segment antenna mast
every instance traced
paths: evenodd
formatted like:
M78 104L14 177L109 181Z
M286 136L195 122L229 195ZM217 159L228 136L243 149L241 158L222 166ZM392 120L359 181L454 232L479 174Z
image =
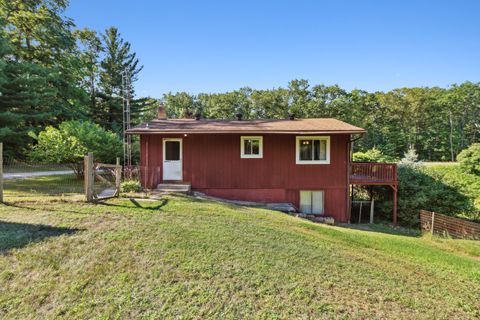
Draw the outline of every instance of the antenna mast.
M131 136L125 132L130 129L131 125L130 109L131 89L131 78L129 70L127 66L122 73L122 87L123 109L123 136L124 166L130 168L132 164L132 160Z

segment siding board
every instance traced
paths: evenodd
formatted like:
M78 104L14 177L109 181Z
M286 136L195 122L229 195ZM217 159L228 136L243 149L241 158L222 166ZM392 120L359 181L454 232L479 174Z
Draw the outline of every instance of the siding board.
M215 196L241 200L272 202L290 202L299 207L299 190L325 190L325 215L331 216L340 221L346 221L348 187L347 182L348 166L346 156L349 134L341 134L331 135L330 164L296 165L295 160L295 153L296 135L285 135L263 134L263 159L250 159L240 158L240 134L191 134L186 137L182 135L141 135L141 166L149 166L148 178L144 181L144 185L149 188L154 188L162 179L162 138L183 138L183 179L192 184L192 189L202 191ZM148 153L146 150L148 140Z

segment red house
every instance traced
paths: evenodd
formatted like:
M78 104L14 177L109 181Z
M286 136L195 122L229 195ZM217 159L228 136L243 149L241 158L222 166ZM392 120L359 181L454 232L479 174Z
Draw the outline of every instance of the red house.
M212 196L235 200L263 202L290 202L301 212L332 217L339 222L348 222L350 218L350 185L355 184L379 184L390 185L394 190L394 206L393 219L396 223L396 168L395 164L351 163L352 141L363 135L366 130L335 119L252 120L167 119L164 110L160 107L158 119L131 129L127 133L140 135L142 185L152 190L159 184L172 182L189 184L192 190L199 191Z

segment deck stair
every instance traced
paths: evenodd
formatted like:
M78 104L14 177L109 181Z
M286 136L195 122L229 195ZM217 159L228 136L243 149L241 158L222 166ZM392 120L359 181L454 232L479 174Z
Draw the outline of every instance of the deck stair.
M189 194L191 191L191 186L190 184L176 183L161 183L163 184L158 184L156 189L155 190L156 192L167 193L182 193Z

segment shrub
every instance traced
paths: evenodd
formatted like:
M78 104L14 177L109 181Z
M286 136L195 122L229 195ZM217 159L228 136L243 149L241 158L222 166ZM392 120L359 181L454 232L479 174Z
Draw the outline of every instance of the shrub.
M423 162L419 161L417 152L413 146L410 146L408 150L404 153L404 157L400 160L399 165L402 166L418 167L423 165Z
M371 149L364 152L357 152L353 153L353 161L360 162L391 162L395 160L393 158L382 153L383 152L378 149L374 148Z
M457 157L457 161L459 161L461 168L467 172L475 174L480 176L480 143L474 143L468 148L462 151Z
M123 145L121 139L114 133L106 130L98 125L91 122L73 121L67 121L60 124L58 128L50 126L47 127L37 135L30 134L38 143L32 147L30 155L32 160L44 163L51 163L66 164L70 166L78 176L83 176L83 157L88 152L93 152L95 161L110 163L114 163L116 159L122 152Z
M142 187L139 181L129 180L128 180L121 183L121 192L127 192L125 193L132 192L138 192L142 191Z
M465 190L465 182L471 185L476 185L472 179L473 175L466 177L462 176L457 167L457 172L445 172L438 169L440 168L405 165L400 165L398 169L398 214L399 222L405 226L418 226L419 209L423 209L433 211L449 215L457 215L461 214L473 218L477 217L478 208L475 208L475 193L477 189L471 190L471 194ZM375 188L376 192L380 199L376 204L384 218L390 217L392 208L391 196L391 192L390 188ZM480 183L477 179L477 188Z

